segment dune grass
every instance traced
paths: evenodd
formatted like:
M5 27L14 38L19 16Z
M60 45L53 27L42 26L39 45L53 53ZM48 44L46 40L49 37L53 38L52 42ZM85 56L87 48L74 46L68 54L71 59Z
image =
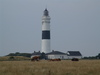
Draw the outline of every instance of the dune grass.
M70 60L54 61L52 61L42 60L38 62L24 61L0 61L0 75L100 75L100 60L81 60L77 62L73 62Z
M30 60L30 58L29 57L19 56L2 56L4 57L0 57L0 61L19 61L26 60ZM10 58L13 57L13 59Z

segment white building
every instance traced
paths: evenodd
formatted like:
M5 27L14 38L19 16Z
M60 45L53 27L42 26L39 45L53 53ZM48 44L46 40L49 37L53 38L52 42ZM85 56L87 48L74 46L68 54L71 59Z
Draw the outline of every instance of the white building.
M51 52L46 54L47 58L50 59L56 59L60 58L61 59L67 59L68 57L66 56L68 55L62 52L52 50L54 51Z
M82 58L82 54L78 51L68 51L67 53L59 52L61 51L56 51L52 50L52 52L44 54L46 53L43 54L47 57L43 58L45 59L59 59L57 58L64 59L71 59L76 58L81 59ZM39 50L39 52L35 52L34 50L34 54L33 52L31 58L35 56L41 56L42 54Z
M71 59L76 58L81 59L82 58L82 54L78 51L68 51L67 54L68 59Z

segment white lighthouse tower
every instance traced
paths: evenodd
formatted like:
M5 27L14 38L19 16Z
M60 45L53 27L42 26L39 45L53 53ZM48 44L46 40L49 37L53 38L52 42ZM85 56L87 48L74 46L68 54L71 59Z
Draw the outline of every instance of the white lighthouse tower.
M51 52L50 45L50 18L49 13L47 9L45 9L44 12L42 19L42 47L41 52L47 53Z

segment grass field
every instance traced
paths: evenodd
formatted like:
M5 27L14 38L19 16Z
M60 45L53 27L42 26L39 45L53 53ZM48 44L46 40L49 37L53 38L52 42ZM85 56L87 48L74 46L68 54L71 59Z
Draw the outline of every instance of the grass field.
M74 60L74 62L70 60L54 61L53 61L42 60L38 62L24 61L0 61L0 75L100 75L100 60L81 60L77 62L77 61L75 62Z

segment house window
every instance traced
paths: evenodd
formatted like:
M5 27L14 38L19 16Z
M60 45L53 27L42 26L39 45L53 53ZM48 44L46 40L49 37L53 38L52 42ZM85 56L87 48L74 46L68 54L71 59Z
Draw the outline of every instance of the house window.
M60 56L60 59L64 59L64 56Z
M64 59L64 56L62 56L62 59Z

